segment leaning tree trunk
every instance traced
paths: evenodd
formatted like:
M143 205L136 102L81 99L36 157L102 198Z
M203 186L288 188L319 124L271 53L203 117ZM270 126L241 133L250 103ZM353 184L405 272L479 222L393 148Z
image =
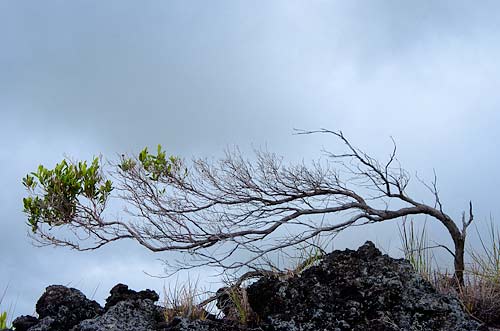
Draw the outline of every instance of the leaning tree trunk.
M453 241L454 245L454 252L450 251L454 257L454 276L458 286L464 286L464 272L465 268L464 257L465 247L466 229L466 225L461 232L455 222L453 222L449 217L443 218L438 219L444 224L448 231Z
M455 249L454 258L454 275L459 286L465 285L464 284L464 273L465 265L464 261L465 241L465 236L462 235L458 238L453 238L454 240Z
M470 204L470 218L467 223L464 218L462 221L463 227L461 231L456 223L447 215L443 212L434 208L427 209L426 212L427 214L432 216L439 220L446 228L452 239L454 244L454 252L450 250L454 257L454 276L459 286L464 285L464 273L465 267L464 258L465 244L466 234L466 230L472 221L473 217L472 212L472 204Z

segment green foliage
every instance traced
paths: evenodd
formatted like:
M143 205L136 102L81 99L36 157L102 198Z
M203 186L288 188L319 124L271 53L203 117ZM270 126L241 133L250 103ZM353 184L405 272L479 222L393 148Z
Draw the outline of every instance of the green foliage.
M125 172L129 171L135 168L136 164L137 164L133 159L127 158L124 156L123 155L121 164L119 166L120 169Z
M7 312L4 312L0 314L0 329L6 329L7 327Z
M57 226L70 223L77 214L82 198L90 201L93 209L99 206L104 206L113 188L112 182L103 178L99 158L94 158L89 166L86 161L75 163L64 160L52 169L40 165L36 171L26 175L23 179L23 184L31 194L23 199L24 211L28 216L28 223L31 227L33 232L37 231L40 224L44 223L50 226ZM165 151L158 145L156 154L151 154L146 147L140 152L137 159L122 157L121 162L118 167L121 171L126 172L141 168L146 174L149 180L156 181L181 169L181 160L174 156L167 156Z
M70 222L75 215L79 198L83 197L101 204L105 204L109 195L113 189L111 181L103 179L100 169L99 159L95 157L89 167L85 161L76 164L70 163L65 160L56 165L54 169L47 169L41 164L36 171L26 175L23 179L23 185L34 194L23 199L24 211L28 216L28 221L34 233L36 232L40 222L46 223L52 226L64 224ZM41 194L35 194L35 188L41 189Z
M162 149L161 145L157 145L157 153L156 155L149 153L147 147L142 150L138 155L138 159L144 169L147 173L150 179L154 181L158 181L162 176L166 176L170 175L174 171L180 170L180 159L174 156L166 157L166 152ZM124 159L121 166L121 170L129 169L135 166L135 162L130 159Z

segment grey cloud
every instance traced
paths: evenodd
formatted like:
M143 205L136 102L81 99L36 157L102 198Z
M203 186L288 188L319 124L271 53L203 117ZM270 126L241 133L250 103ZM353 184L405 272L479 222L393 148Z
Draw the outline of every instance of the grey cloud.
M0 192L2 235L0 246L6 271L0 275L0 287L11 280L10 302L20 293L18 313L28 313L43 287L53 282L78 282L89 267L93 275L85 286L92 292L100 277L106 278L97 296L102 299L112 283L128 280L146 288L151 280L131 271L129 264L156 271L159 266L153 255L128 242L89 255L29 246L20 201L24 193L18 179L41 163L52 165L65 154L86 159L100 152L111 156L161 143L174 153L186 156L218 156L227 145L238 144L246 151L263 145L295 161L319 156L321 148L336 148L328 136L292 137L292 128L320 128L343 129L357 144L381 157L387 155L390 134L398 141L403 164L427 178L437 169L444 199L453 216L459 215L469 198L476 201L479 219L500 213L494 192L500 181L497 171L500 162L497 152L499 113L499 5L495 0L476 3L465 1L336 1L326 2L274 1L250 2L228 1L195 2L65 1L0 1L0 91L2 188ZM380 227L350 232L338 240L338 245L355 245L369 236L383 243L392 240L397 230L393 223ZM112 272L121 266L130 277ZM431 228L441 238L439 225ZM120 252L130 252L128 261ZM415 192L425 197L423 189Z

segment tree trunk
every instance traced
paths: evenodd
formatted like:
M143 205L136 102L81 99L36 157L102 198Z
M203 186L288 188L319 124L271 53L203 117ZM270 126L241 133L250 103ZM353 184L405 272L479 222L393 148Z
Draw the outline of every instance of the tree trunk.
M453 238L454 240L455 249L454 266L454 274L459 286L463 286L464 284L464 271L465 267L464 260L464 255L465 239L462 235L458 238Z

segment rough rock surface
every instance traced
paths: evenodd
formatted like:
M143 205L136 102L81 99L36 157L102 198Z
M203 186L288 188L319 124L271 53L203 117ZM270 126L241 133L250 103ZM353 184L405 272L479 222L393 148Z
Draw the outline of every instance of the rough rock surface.
M27 330L32 331L67 331L82 320L92 318L102 313L102 308L97 302L87 299L83 293L76 289L58 285L53 285L48 287L36 304L36 311L39 316L39 322Z
M23 315L15 319L12 324L16 331L26 331L31 327L35 325L39 322L38 318L31 316L27 315Z
M88 299L78 290L58 285L49 286L36 304L36 308L39 318L28 316L22 316L16 319L13 323L17 331L120 331L125 330L148 331L156 330L158 322L162 319L161 314L161 309L153 303L160 298L156 292L148 290L138 292L128 289L127 285L119 284L111 290L111 294L106 301L106 305L104 309L96 302Z
M174 320L161 328L157 329L160 331L242 331L263 330L259 328L255 329L236 326L234 323L227 323L227 321L221 320L217 321L213 320L190 320L186 318L174 318Z
M312 330L374 330L428 330L457 331L488 330L481 327L467 316L456 299L438 294L432 286L415 272L407 261L394 259L382 254L370 241L356 250L335 251L325 256L319 264L304 271L301 275L285 280L274 278L263 278L250 286L247 291L250 304L253 309L267 325L266 330L281 331Z
M123 300L110 307L104 314L93 319L84 320L71 330L73 331L95 331L118 330L155 330L161 316L161 314L151 299L138 300Z
M159 295L155 291L149 290L149 289L137 292L129 289L127 285L121 284L116 284L110 291L110 296L106 300L106 304L104 309L107 310L121 301L139 300L143 300L148 299L155 302L159 299Z
M163 308L154 305L159 295L150 289L138 292L128 289L127 285L119 284L112 289L104 309L97 303L86 298L80 291L62 286L49 286L37 303L36 310L40 317L22 316L13 321L17 331L235 331L240 330L251 331L344 331L348 330L399 331L435 330L440 331L487 331L464 313L457 299L437 293L432 286L415 272L407 261L393 259L380 253L370 241L356 250L335 251L327 255L316 265L295 276L286 278L272 277L261 278L247 289L248 300L253 311L251 316L256 316L247 328L238 326L234 318L217 319L211 315L206 319L192 321L179 316L168 322L164 321ZM227 304L228 296L220 295L219 307L232 307Z

